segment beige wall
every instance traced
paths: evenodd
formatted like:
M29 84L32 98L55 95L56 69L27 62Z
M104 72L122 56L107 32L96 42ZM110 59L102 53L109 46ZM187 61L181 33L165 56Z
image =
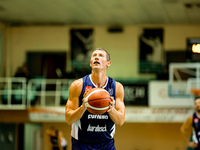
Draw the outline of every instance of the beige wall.
M178 25L169 25L164 27L165 32L164 37L164 49L168 51L173 50L182 50L186 49L186 40L187 38L196 37L200 38L200 25L189 26L185 25L184 26Z
M185 145L182 137L180 133L180 130L181 124L177 123L129 123L125 123L122 127L118 127L116 133L115 140L116 138L116 148L119 150L185 150L184 145Z
M6 26L4 24L0 23L0 33L2 34L1 41L2 39L1 44L3 45L0 45L0 49L1 47L0 52L0 56L1 60L0 65L0 76L4 76L5 74L5 64L6 60L4 56L5 56L5 47L6 39L5 41L6 37L5 34L6 36Z
M111 61L112 63L110 68L108 68L108 75L112 77L119 78L126 78L137 77L138 63L138 46L137 31L137 27L126 27L124 28L124 32L120 33L111 33L107 32L107 28L105 27L99 27L95 28L95 44L94 42L95 47L102 47L106 49L110 52L111 56Z
M7 54L6 56L7 62L6 66L7 70L7 76L13 76L18 66L21 66L26 60L26 52L29 51L69 51L69 45L70 39L69 41L68 31L69 31L67 27L60 26L58 27L44 26L46 27L41 26L43 27L16 27L8 28L7 31L7 50L6 48Z
M186 50L186 38L191 37L200 37L200 26L167 25L153 26L144 25L142 26L124 26L124 32L120 33L109 33L106 26L91 26L94 30L94 47L102 47L108 50L111 54L112 66L108 70L108 75L114 78L147 78L153 76L147 75L140 75L138 72L138 68L139 50L138 43L139 45L138 37L140 32L143 27L148 28L163 27L164 31L164 50L168 51L175 50ZM25 27L7 27L7 33L6 35L7 39L5 43L6 45L6 76L13 76L15 72L17 67L21 65L25 61L26 55L26 51L65 51L70 52L70 36L69 32L72 27L66 26L32 26L28 27L24 26ZM83 28L82 26L78 27L75 28Z

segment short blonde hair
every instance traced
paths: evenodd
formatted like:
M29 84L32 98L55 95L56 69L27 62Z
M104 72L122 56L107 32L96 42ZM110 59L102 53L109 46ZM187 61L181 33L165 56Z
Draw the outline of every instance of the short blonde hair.
M106 50L102 48L97 48L94 50L102 50L106 52L106 55L107 61L110 61L110 55L107 50Z

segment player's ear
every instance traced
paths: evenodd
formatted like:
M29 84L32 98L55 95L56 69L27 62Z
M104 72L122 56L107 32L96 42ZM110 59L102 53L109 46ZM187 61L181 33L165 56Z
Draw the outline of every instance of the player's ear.
M108 61L107 64L109 67L111 65L111 61Z
M90 68L91 66L92 61L90 59Z

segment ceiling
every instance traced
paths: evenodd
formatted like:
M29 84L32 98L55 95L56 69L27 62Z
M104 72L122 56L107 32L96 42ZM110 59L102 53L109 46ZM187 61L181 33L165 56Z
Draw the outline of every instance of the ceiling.
M193 25L200 24L200 0L0 0L0 22L11 25L61 25L59 24L68 25L127 25L150 24L195 24Z

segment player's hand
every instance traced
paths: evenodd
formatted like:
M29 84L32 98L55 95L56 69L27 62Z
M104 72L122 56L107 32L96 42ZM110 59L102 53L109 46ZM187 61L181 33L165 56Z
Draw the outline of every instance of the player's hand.
M111 100L108 111L106 112L110 112L114 107L114 99L115 98L111 97Z
M189 142L188 145L190 147L195 148L199 145L197 144L193 141L194 142Z
M87 101L89 101L85 98L83 98L82 101L83 108L86 110L87 108Z
M83 103L82 104L85 109L87 109L88 105L88 100L87 96L86 96L89 91L88 89L87 92L86 90L83 96L83 100L82 98Z

